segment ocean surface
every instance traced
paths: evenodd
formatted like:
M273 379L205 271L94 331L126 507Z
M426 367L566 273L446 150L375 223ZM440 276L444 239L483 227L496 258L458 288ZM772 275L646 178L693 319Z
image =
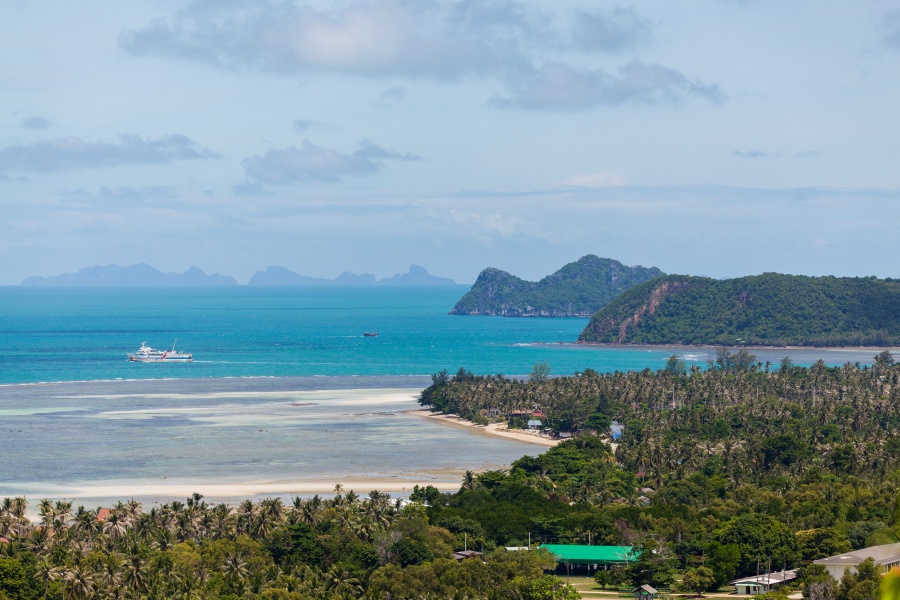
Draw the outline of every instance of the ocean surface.
M183 497L185 486L208 484L269 484L281 482L336 482L349 478L405 484L460 481L465 469L503 468L518 457L543 451L542 447L455 428L414 416L416 393L430 383L430 373L463 367L481 374L527 375L538 360L550 363L553 374L564 375L589 368L603 372L662 367L672 353L702 367L715 353L707 348L615 348L572 345L587 319L518 319L451 316L446 314L468 286L421 288L48 288L0 287L0 496L75 498L89 505L124 495L150 498ZM776 363L788 354L796 364L871 362L876 350L772 350L753 350L760 360ZM194 353L193 363L131 364L126 357L143 342L157 348L172 348ZM379 331L378 337L363 337L366 331Z
M620 348L572 346L588 319L471 317L446 314L469 286L424 287L266 288L241 286L225 288L57 288L0 287L0 384L133 379L316 376L419 376L464 367L476 373L528 374L536 361L548 361L554 374L569 374L589 368L603 372L661 367L673 352L702 366L715 352L704 348ZM761 360L776 363L787 354L798 364L810 364L822 357L828 364L873 360L872 350L777 350L754 351ZM130 364L126 357L143 342L160 349L176 348L194 354L193 364ZM378 337L363 337L365 331L378 331Z

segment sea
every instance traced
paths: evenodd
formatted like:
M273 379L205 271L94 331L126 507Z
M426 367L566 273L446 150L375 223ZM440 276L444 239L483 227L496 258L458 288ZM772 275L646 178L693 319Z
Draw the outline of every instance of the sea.
M0 496L71 498L100 505L124 490L149 502L163 501L169 494L159 486L165 484L181 492L189 485L260 483L274 489L284 481L339 481L350 478L418 484L432 482L446 487L468 469L506 468L515 458L545 450L533 444L483 435L413 416L416 395L439 370L526 377L536 362L548 362L552 375L566 375L587 369L604 372L662 368L671 354L703 367L716 355L714 349L691 347L597 347L573 344L588 319L450 316L448 312L469 286L411 287L236 287L216 288L0 287ZM753 349L759 360L776 364L787 354L795 364L872 362L877 350ZM126 358L144 342L154 348L183 350L194 356L193 363L133 363Z

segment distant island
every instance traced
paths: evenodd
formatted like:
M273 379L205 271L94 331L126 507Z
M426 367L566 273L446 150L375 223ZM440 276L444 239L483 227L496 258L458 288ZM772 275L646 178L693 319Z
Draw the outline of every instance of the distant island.
M766 273L761 275L722 280L680 275L670 275L633 287L593 315L577 341L593 343L632 344L808 346L882 346L900 344L900 280L868 278L813 277Z
M164 273L144 263L125 267L117 265L97 266L84 268L75 273L44 277L28 277L22 282L22 286L234 286L239 284L234 277L215 273L208 276L202 269L193 266L184 273ZM378 280L374 275L369 273L357 274L345 272L334 279L317 278L301 275L280 266L270 266L264 271L257 271L247 284L253 286L358 286L362 285L409 286L455 285L455 280L431 275L424 267L412 264L407 272Z
M117 265L97 266L84 268L75 273L44 277L28 277L22 282L22 286L233 286L238 284L235 278L217 273L208 276L202 269L192 266L184 273L164 273L149 265L143 263L125 267Z
M453 279L431 275L424 267L414 264L409 267L408 272L377 280L373 274L367 273L358 275L350 272L345 272L333 280L311 277L298 274L283 267L275 266L268 267L266 271L257 271L246 284L252 286L348 286L371 285L394 286L417 286L456 285Z
M489 268L482 271L472 288L457 303L449 313L456 315L484 315L514 317L589 317L619 295L631 287L664 275L662 271L655 267L647 268L640 266L628 267L615 260L587 254L577 261L566 265L554 273L537 282L526 281L499 269Z

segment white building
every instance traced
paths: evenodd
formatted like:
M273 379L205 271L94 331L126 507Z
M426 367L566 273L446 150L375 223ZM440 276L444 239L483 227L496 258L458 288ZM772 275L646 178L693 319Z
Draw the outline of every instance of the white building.
M815 560L813 564L821 564L835 580L840 580L846 569L854 574L857 565L861 563L867 558L872 558L880 573L885 573L895 566L900 566L900 543L893 543L866 548L831 557Z
M766 593L786 582L796 578L798 573L794 570L787 570L739 579L730 583L736 587L736 594L741 595L754 595Z

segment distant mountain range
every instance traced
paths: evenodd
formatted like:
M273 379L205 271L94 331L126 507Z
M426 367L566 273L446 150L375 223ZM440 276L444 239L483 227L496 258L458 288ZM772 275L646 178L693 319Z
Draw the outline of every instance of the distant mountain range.
M76 273L45 277L28 277L21 284L25 286L231 286L237 285L235 278L217 273L209 275L197 267L192 267L182 274L162 272L146 263L125 267L115 265L99 266L84 268ZM332 280L301 275L282 267L271 266L265 271L257 271L246 285L261 286L345 286L366 285L411 286L454 285L455 280L430 275L426 269L417 265L411 265L408 272L377 280L374 275L367 273L359 275L346 272Z
M629 289L595 314L581 334L578 341L619 344L669 344L805 346L880 346L900 344L900 280L869 278L814 277L766 273L761 275L722 280L680 275L670 275Z
M164 273L149 265L143 263L126 267L115 265L99 266L83 268L76 273L45 277L28 277L21 284L25 286L218 286L233 286L238 284L233 277L215 273L208 276L202 269L193 266L184 273Z
M265 271L257 271L247 284L253 286L348 286L371 285L396 286L418 286L455 285L455 280L432 275L423 267L413 264L408 272L377 280L375 276L369 273L357 274L345 272L333 280L304 276L293 272L283 267L271 266Z
M662 271L655 267L647 268L640 266L628 267L615 260L587 254L577 261L566 265L554 273L536 282L526 281L499 269L489 268L482 271L472 288L457 303L449 313L457 315L495 315L511 317L589 317L620 294L633 286L664 275Z

